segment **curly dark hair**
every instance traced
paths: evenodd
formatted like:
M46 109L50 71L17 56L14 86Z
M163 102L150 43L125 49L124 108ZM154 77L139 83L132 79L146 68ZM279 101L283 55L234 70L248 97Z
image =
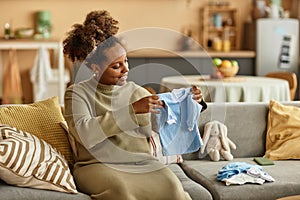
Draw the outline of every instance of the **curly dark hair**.
M68 36L63 40L63 51L66 56L73 62L78 61L84 61L86 58L95 48L97 46L104 41L117 33L119 29L118 25L118 21L112 18L109 12L104 10L97 11L93 11L87 14L86 18L83 24L74 24L71 31L67 32Z
M95 49L91 51L84 61L85 65L90 68L92 64L96 64L100 66L107 60L106 50L112 48L117 44L121 45L125 50L125 48L121 42L120 43L119 39L114 36L112 36L97 45Z

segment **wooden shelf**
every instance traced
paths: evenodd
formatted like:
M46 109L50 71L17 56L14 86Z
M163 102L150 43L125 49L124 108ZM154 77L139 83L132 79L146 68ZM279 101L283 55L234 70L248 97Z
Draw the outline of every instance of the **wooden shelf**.
M239 23L240 25L238 14L238 10L237 8L225 6L226 7L208 6L204 6L200 11L200 36L199 40L204 49L211 49L214 38L220 38L218 39L223 40L224 35L227 30L230 43L230 50L240 50L240 32ZM213 19L216 14L220 14L222 22L220 27L216 27L214 24Z
M225 27L217 28L219 27L214 27L210 26L208 29L208 31L212 32L216 32L221 31L219 32L224 32L225 28ZM231 30L236 31L236 27L234 26L226 26L226 29L227 29Z
M132 51L128 53L128 57L131 58L178 58L182 57L187 58L198 58L219 57L240 58L255 58L256 55L254 51L238 51L234 50L229 52L215 51L211 50L203 51L175 51L171 52L159 50L151 50L147 49L149 50L142 50Z

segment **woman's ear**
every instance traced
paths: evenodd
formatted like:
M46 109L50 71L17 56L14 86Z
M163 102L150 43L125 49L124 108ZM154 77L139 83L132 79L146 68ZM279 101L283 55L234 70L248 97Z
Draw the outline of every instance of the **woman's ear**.
M99 79L102 73L101 70L100 66L96 64L91 64L91 68L93 72L95 77L98 79Z
M100 66L96 64L91 64L91 67L94 73L96 74L100 72Z

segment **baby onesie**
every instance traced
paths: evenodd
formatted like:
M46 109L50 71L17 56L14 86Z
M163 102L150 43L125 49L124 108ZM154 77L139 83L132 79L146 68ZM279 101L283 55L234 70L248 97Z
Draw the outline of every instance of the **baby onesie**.
M202 108L203 107L192 98L191 88L183 88L181 89L175 89L171 92L166 93L158 94L159 98L164 102L165 108L161 109L159 114L156 115L157 119L158 126L158 130L162 147L163 155L175 155L194 152L198 150L203 144L200 135L198 127L198 120Z

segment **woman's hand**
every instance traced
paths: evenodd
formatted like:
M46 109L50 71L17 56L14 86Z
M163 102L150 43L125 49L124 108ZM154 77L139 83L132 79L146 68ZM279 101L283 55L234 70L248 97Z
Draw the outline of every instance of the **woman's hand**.
M133 103L132 104L133 107L136 114L148 113L149 112L155 113L159 113L159 109L164 107L164 103L160 100L159 99L158 95L153 94L155 95L145 97Z
M207 105L203 99L203 96L201 90L196 86L192 86L191 91L193 95L193 99L197 101L198 103L202 105L202 107L201 112L202 112L207 109Z
M193 95L193 99L197 101L199 104L203 99L202 92L201 91L198 87L194 85L193 87L192 85L191 91Z

